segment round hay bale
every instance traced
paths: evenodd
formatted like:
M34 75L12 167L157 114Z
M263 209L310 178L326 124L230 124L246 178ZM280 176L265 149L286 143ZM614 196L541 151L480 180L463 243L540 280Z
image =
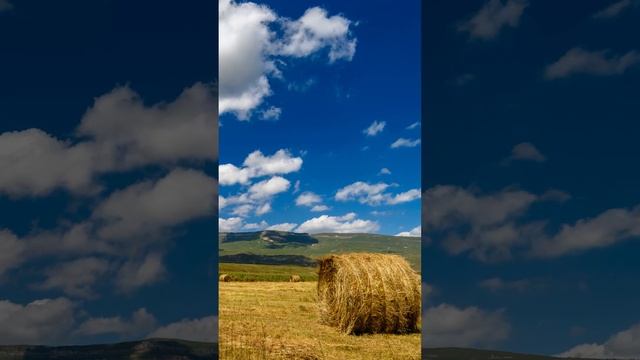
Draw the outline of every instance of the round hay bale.
M302 280L302 278L298 275L291 275L289 279L290 282L301 282Z
M227 274L221 274L219 277L219 281L223 282L227 282L232 281L232 279L231 275Z
M319 277L317 287L321 322L336 327L341 331L348 334L377 333L393 333L398 334L416 332L420 311L421 299L419 275L415 272L404 258L398 255L363 253L332 255L319 260Z

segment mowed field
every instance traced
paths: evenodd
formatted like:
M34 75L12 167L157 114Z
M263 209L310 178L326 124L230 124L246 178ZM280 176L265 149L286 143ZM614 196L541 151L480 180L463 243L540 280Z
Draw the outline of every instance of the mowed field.
M333 360L396 359L401 360L420 359L421 337L419 333L406 335L388 335L384 334L355 336L342 334L334 328L320 324L316 300L316 281L295 283L281 282L251 281L253 282L220 282L219 325L219 343L220 359L226 360L245 359L302 359L309 360L320 359ZM271 271L278 272L278 268Z

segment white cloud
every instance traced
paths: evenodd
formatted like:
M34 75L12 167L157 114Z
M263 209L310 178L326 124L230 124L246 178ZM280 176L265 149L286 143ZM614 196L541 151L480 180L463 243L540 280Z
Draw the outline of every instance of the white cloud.
M232 214L238 216L242 217L246 217L248 215L254 210L254 206L250 204L244 204L235 207L232 212Z
M429 320L424 324L425 338L424 346L433 347L474 347L492 345L508 338L510 331L510 326L501 310L492 312L483 310L476 307L459 308L448 304L442 304L435 307L428 308L422 317Z
M94 192L97 188L95 183L97 175L117 171L123 171L149 165L174 165L179 162L217 159L217 114L215 97L211 88L207 85L198 83L187 89L173 102L145 106L139 95L127 87L119 87L106 94L95 99L94 104L88 109L76 131L77 140L60 140L38 129L0 133L0 167L3 171L0 175L0 191L16 196L34 195L41 196L59 188L78 193Z
M304 192L296 198L295 203L299 206L311 206L315 204L323 202L320 196L312 192Z
M85 144L72 145L54 138L39 129L31 129L22 131L10 132L0 134L0 166L3 170L0 174L0 191L16 196L27 195L46 195L56 188L64 188L76 192L85 192L91 189L94 172L93 146Z
M601 247L605 247L633 237L640 236L640 207L636 207L630 210L624 209L610 209L603 212L593 218L581 219L571 225L566 223L561 227L560 231L552 236L540 239L532 244L532 255L539 257L555 257Z
M594 14L592 18L599 19L608 19L613 18L621 14L625 10L633 5L633 0L621 0L610 5Z
M470 37L480 39L487 40L495 38L503 28L508 26L514 28L518 26L521 17L525 9L528 5L528 2L523 0L507 0L503 4L503 0L488 0L483 7L468 20L462 23L458 26L458 30L469 33Z
M356 41L350 34L350 20L338 15L328 17L325 10L317 7L308 9L300 19L293 20L278 16L275 12L266 6L250 2L240 3L227 0L219 0L219 92L219 113L234 113L239 120L248 120L252 110L261 105L266 97L272 94L268 77L280 77L281 73L276 64L285 61L287 57L306 57L324 48L329 48L329 61L333 62L339 59L351 60L355 52ZM279 25L279 28L271 28L272 25Z
M263 120L277 120L281 117L282 109L274 106L272 106L262 112L261 116Z
M120 316L112 317L108 317L90 318L85 321L75 330L75 334L82 336L92 336L109 334L113 334L121 336L136 337L147 334L154 329L156 325L156 318L144 308L140 308L133 313L130 319L124 319Z
M377 122L379 121L374 121L370 126L363 130L363 133L367 135L368 136L374 136L381 132L382 132L385 127L386 123L385 121Z
M390 186L385 183L370 184L362 181L359 181L346 186L340 189L336 192L335 199L339 201L357 200L363 204L376 205L382 203L386 198L383 192Z
M7 300L0 300L0 324L10 324L10 326L0 326L0 345L8 345L25 344L38 345L57 344L65 338L67 333L72 329L75 323L74 304L69 300L65 298L59 298L55 299L43 299L34 301L25 305L17 304Z
M628 68L640 63L640 54L636 51L630 51L623 55L610 55L610 51L588 51L581 48L572 48L559 59L555 62L547 66L545 70L545 77L550 80L564 78L577 74L586 74L603 76L623 74Z
M315 212L321 212L329 210L329 207L325 205L315 205L311 207L310 211Z
M208 316L197 319L184 319L159 328L147 336L147 338L157 338L180 339L189 341L210 342L216 342L218 329L216 316Z
M578 345L558 355L559 357L602 358L629 359L636 359L640 357L640 322L625 330L619 332L615 334L602 344L584 344Z
M13 233L11 231L4 229L0 229L0 278L8 271L19 266L25 259L27 255L27 248L26 244Z
M264 203L256 208L255 213L258 216L260 216L270 212L272 210L271 205L270 203Z
M219 232L232 232L237 231L241 229L243 225L243 219L239 217L224 218L220 217L218 221L219 223Z
M267 227L267 230L288 231L291 231L298 225L294 223L280 223L282 224L277 224Z
M409 147L414 147L418 146L421 142L421 140L419 139L415 139L413 140L404 138L400 138L393 142L390 147L392 148Z
M278 176L274 176L269 179L258 182L251 186L248 191L250 198L258 200L267 199L279 193L284 192L288 190L290 186L290 182L286 179L282 177Z
M379 171L379 175L387 175L391 174L391 171L387 168L383 168Z
M411 130L417 128L421 126L421 122L417 121L418 122L415 122L406 127L406 129Z
M333 216L323 215L308 220L304 222L296 228L295 232L316 233L322 233L326 232L339 233L373 233L379 230L379 226L377 222L367 220L357 219L356 213L349 213L343 216Z
M131 259L121 266L116 277L116 285L121 292L130 292L138 288L158 282L164 277L167 271L164 265L162 254L153 252L141 258Z
M232 164L224 164L219 166L219 181L220 185L247 184L251 178L272 175L281 175L299 171L303 163L302 157L293 157L288 150L280 149L270 156L265 156L261 151L257 150L249 154L244 161L242 169Z
M267 222L263 220L259 223L247 223L243 225L241 229L244 230L254 231L258 230L262 230L268 227L269 226Z
M390 205L394 205L415 200L420 198L420 190L416 189L412 189L395 195L385 192L391 185L384 183L370 184L362 181L358 181L340 189L336 192L335 199L338 201L343 201L356 200L361 203L375 206L384 203Z
M414 237L421 237L421 227L420 225L408 231L401 232L395 235L395 236Z
M387 204L394 205L403 203L408 202L419 199L421 195L421 193L419 189L412 189L405 192L397 194L391 197L387 200Z
M102 238L129 238L180 224L184 222L211 214L215 211L216 191L216 181L199 171L179 168L172 171L163 178L156 181L146 181L132 185L124 189L114 192L96 208L93 217L101 220L103 224L98 233Z
M43 290L60 289L67 295L84 298L93 298L95 294L92 288L98 280L110 270L110 264L106 260L94 257L87 257L57 264L54 266L45 270L44 273L46 278L43 282L36 285L35 288Z
M295 21L285 21L285 35L284 39L280 45L279 53L296 57L305 57L323 48L329 48L329 61L332 63L340 59L351 60L355 53L357 39L351 37L350 30L351 20L337 14L328 18L326 10L318 7L313 7L305 11L304 15Z
M507 162L514 160L525 160L537 162L542 162L546 161L546 157L532 144L528 142L524 142L513 146L512 152L510 156L507 160Z

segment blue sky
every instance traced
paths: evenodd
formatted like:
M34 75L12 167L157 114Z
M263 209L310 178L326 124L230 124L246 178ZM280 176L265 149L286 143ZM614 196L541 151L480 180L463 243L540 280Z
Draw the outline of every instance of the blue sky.
M419 1L409 1L400 8L387 1L368 2L366 7L352 2L327 1L320 3L304 2L271 1L258 4L221 2L220 23L221 40L220 49L220 157L221 231L247 231L268 228L309 232L369 232L395 235L404 231L419 236L420 210L420 23Z
M0 0L0 29L7 35L2 43L0 98L0 269L0 318L5 325L0 327L0 344L70 344L107 342L157 336L212 340L215 335L215 276L216 200L217 152L216 139L217 101L215 87L217 59L215 5L208 1L191 2L189 7L176 7L174 2L78 1L60 3Z
M640 74L639 7L636 1L596 1L569 3L542 1L425 2L423 19L424 41L423 85L424 217L423 277L431 291L425 306L425 337L427 346L451 345L495 348L523 352L622 358L640 355L640 319L636 305L640 302L638 252L639 198L637 158L638 109L636 100Z

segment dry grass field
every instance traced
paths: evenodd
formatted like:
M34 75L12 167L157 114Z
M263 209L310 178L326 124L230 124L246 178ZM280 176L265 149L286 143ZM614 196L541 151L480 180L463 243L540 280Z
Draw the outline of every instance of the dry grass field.
M219 349L220 359L227 360L264 359L321 360L349 360L394 359L403 360L420 359L421 337L419 333L404 335L388 335L384 334L355 336L342 334L334 328L320 324L316 298L316 282L256 282L219 282Z

